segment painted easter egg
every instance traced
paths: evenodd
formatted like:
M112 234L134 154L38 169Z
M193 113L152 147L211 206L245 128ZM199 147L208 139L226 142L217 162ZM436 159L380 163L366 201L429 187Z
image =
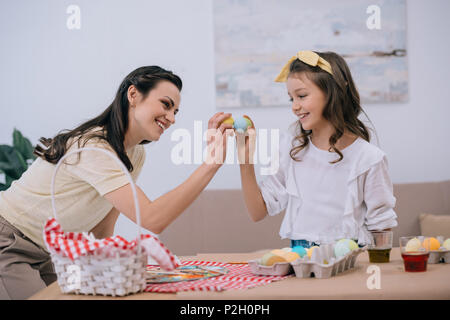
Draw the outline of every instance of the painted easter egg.
M233 125L234 123L234 119L231 117L230 117L226 119L221 123L229 124Z
M234 122L234 127L236 130L237 131L243 133L246 131L249 125L248 126L248 121L243 117L238 117L240 118L236 118Z
M320 247L317 246L313 246L307 250L307 254L309 258L310 259L311 259L313 251L318 248Z
M432 251L439 250L440 246L440 242L436 238L432 237L425 239L422 244L424 248L425 248L430 251Z
M267 266L271 266L277 263L287 262L287 260L282 256L274 254L271 252L267 253L261 258L261 264Z
M292 252L295 252L301 257L305 256L307 253L306 249L302 246L295 246L292 248Z
M411 238L407 243L405 247L405 251L408 252L414 252L419 251L422 246L422 245L419 239L417 238Z
M351 250L355 250L359 248L358 245L354 240L350 239L342 239L337 242L338 243L343 243L348 246L349 249Z
M281 249L275 249L269 252L272 252L270 253L277 255L282 256L287 252Z
M291 262L296 260L300 258L299 254L296 252L286 252L284 256L283 257L288 261L286 262Z
M443 244L443 247L448 250L450 250L450 238L449 238L445 240Z
M339 242L335 244L334 250L335 256L338 258L344 256L351 251L347 243L345 242Z

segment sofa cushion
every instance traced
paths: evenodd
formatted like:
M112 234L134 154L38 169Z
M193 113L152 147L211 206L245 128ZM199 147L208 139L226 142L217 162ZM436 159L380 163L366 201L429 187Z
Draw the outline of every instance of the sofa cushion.
M420 221L421 235L426 236L432 236L434 237L439 236L443 236L446 240L446 238L450 238L450 215L441 215L425 214L421 214L419 217Z

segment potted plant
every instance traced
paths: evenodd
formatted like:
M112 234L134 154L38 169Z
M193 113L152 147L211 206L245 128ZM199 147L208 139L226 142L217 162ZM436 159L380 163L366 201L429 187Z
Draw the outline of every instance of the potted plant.
M0 145L0 191L8 189L13 181L19 179L21 176L28 168L37 157L33 154L34 148L29 140L23 136L19 130L14 129L13 134L13 145Z

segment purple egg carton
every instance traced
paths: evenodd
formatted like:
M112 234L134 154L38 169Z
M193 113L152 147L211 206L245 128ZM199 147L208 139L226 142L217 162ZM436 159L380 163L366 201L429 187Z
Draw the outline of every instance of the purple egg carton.
M301 278L311 277L314 273L314 278L329 278L347 270L354 268L358 255L367 250L367 246L353 250L341 257L336 257L334 253L334 244L324 244L314 250L310 259L306 256L295 261L291 262L295 273L296 277Z

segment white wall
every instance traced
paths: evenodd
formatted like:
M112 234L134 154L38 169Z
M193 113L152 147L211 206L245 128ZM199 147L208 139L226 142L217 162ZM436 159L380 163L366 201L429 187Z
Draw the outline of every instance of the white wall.
M9 0L0 3L0 110L0 143L10 143L12 130L16 127L35 144L40 136L50 137L63 128L70 128L98 114L109 105L121 80L131 71L139 66L155 64L172 70L182 78L184 85L180 110L176 125L165 133L159 142L147 146L147 161L138 182L152 200L179 184L195 170L195 165L174 166L171 162L170 153L174 143L169 138L175 128L186 128L193 131L194 119L206 121L215 113L214 56L212 4L211 0L125 1L88 0L55 1ZM407 28L409 83L410 98L408 103L369 105L363 106L377 129L381 147L388 155L393 183L450 180L450 130L448 124L450 117L450 105L448 101L450 65L448 58L450 44L448 40L450 3L446 0L421 1L409 0L407 4ZM248 114L253 118L258 128L283 128L294 119L287 104L285 108L247 109L239 110L236 115ZM239 171L237 166L225 165L207 188L240 188ZM71 4L78 4L81 10L81 29L69 31L66 26L66 8ZM121 218L116 232L132 235L131 224Z

